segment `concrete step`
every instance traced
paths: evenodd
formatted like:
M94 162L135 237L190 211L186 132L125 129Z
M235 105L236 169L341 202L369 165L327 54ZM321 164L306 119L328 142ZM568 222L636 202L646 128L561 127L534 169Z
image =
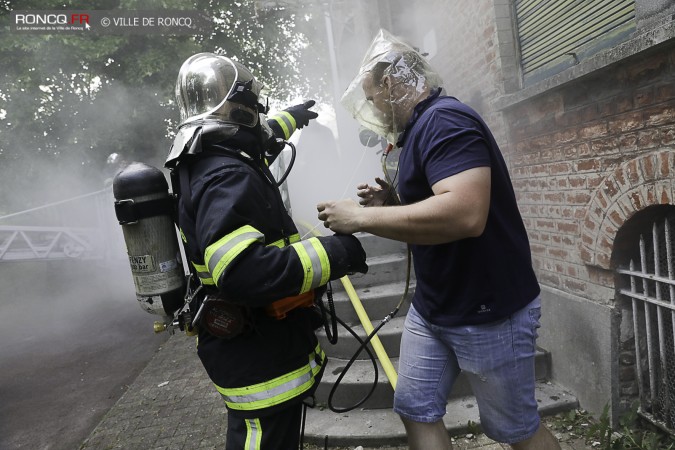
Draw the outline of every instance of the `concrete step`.
M366 447L405 445L406 441L404 428L398 416L389 409L367 409L359 408L345 413L336 413L324 407L308 408L305 429L305 442L319 445L323 445L327 436L329 446L339 446L352 447L360 445ZM480 420L474 396L452 398L448 403L444 420L445 425L451 435L466 433L469 429L469 422L480 427ZM546 381L539 381L536 386L536 396L539 406L539 411L542 416L553 415L579 407L575 396L561 387Z
M357 295L370 319L374 324L392 312L401 299L405 291L405 279L395 282L362 288L355 288ZM360 323L351 301L342 287L342 283L339 279L331 282L334 290L333 295L333 299L337 316L348 324L352 325ZM416 287L416 281L413 277L410 281L406 298L397 314L403 317L407 312ZM327 303L325 294L323 301ZM335 289L339 285L341 289Z
M348 408L360 402L373 388L375 370L371 359L357 359L346 372L333 396L331 405L338 409ZM351 357L339 358L332 356L329 350L327 352L329 359L322 379L315 394L317 404L328 405L329 395L339 377L348 363ZM380 363L376 361L378 372L378 382L371 395L359 408L372 409L390 408L393 404L393 389ZM541 381L549 379L550 375L550 353L540 349L535 358L535 372L537 379ZM451 391L450 398L455 399L472 395L472 390L469 382L465 374L461 373ZM398 371L398 357L389 356L392 364ZM362 357L367 358L367 354L364 352Z
M342 326L338 324L338 339L335 345L329 343L324 329L317 333L320 344L329 357L334 358L349 360L360 347L360 343ZM399 313L379 330L377 335L385 350L391 359L399 355L400 340L406 313ZM362 325L354 325L350 327L359 337L365 341L367 335ZM381 323L383 317L371 317L371 322L374 329ZM363 351L358 358L361 359L368 359L367 353Z
M406 254L408 245L402 242L383 238L367 233L359 232L354 235L358 238L368 257L372 257L381 256L389 254Z
M358 403L367 396L373 387L375 371L371 360L356 360L346 373L335 391L331 405L338 409L350 408ZM322 405L328 408L329 395L344 368L346 367L349 361L345 359L331 358L330 356L322 379L315 394L317 404ZM393 403L393 390L380 363L376 361L378 372L377 384L370 396L360 407L370 409L390 408ZM391 361L395 368L398 369L398 359L393 357Z
M350 280L356 289L370 288L370 287L392 283L399 283L406 280L407 274L407 255L399 252L378 256L368 256L367 261L369 269L367 274L357 273L350 276ZM341 283L333 283L333 287L336 292L344 289ZM411 279L414 273L411 268Z

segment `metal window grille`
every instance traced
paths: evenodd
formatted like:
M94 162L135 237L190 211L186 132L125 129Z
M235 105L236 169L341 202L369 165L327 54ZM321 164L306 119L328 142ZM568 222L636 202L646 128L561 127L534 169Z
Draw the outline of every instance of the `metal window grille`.
M649 421L672 434L675 433L675 352L674 348L675 336L675 235L675 216L670 216L653 223L651 231L643 233L639 238L639 262L634 258L630 260L629 269L619 269L626 288L620 289L620 294L629 299L632 305L633 329L635 340L636 372L640 404L637 412Z

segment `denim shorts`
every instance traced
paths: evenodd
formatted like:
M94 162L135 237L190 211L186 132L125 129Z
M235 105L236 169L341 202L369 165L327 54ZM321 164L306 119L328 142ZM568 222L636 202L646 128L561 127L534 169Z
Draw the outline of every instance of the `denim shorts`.
M411 306L406 319L401 344L398 379L394 399L394 411L409 421L431 423L442 419L446 412L446 406L452 387L461 371L467 376L477 401L482 429L487 436L498 442L512 444L528 439L537 431L540 422L535 394L535 358L537 331L541 314L540 301L539 296L528 305L505 319L481 325L445 327L430 324Z

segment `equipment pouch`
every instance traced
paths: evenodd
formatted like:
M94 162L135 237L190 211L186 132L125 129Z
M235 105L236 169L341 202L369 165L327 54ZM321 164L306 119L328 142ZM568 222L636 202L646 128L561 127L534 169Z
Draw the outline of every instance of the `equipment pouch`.
M231 339L251 329L251 320L245 308L227 301L219 297L211 295L207 295L202 303L196 316L196 320L199 326L206 330L215 337L226 339Z

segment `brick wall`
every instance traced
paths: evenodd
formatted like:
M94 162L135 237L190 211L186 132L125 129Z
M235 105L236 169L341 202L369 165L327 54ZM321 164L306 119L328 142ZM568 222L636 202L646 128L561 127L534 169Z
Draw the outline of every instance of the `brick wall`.
M563 87L519 104L505 112L505 119L510 128L510 160L513 179L523 217L529 230L535 264L541 283L601 302L613 301L612 250L617 231L633 214L651 205L673 204L673 180L675 170L675 44L644 56L630 58L602 72L576 80Z

